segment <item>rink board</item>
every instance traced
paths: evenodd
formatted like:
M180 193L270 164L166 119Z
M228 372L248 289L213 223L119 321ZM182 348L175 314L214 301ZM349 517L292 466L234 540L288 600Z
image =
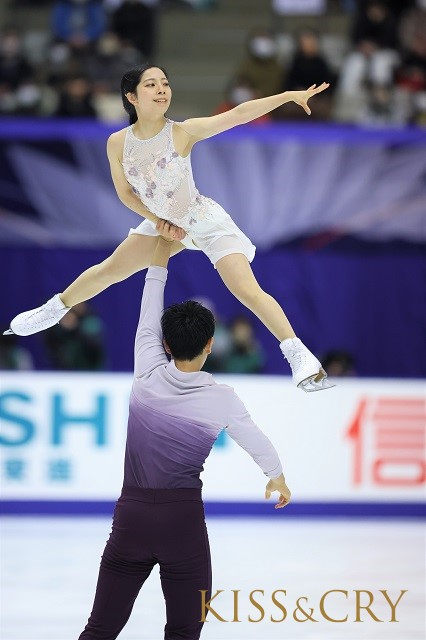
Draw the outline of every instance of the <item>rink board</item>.
M336 388L325 392L305 394L294 388L288 377L264 376L215 376L216 380L233 386L257 423L274 444L281 458L287 482L292 491L292 515L356 513L367 515L420 515L424 507L425 489L425 465L426 384L421 380L340 379ZM0 465L2 509L3 513L108 513L121 490L131 374L2 373L0 387ZM202 480L207 513L264 515L274 511L263 497L266 478L250 456L222 432L205 464Z

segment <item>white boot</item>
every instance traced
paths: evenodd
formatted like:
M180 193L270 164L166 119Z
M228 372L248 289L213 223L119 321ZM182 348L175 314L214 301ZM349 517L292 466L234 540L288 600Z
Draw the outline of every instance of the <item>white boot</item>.
M66 307L59 297L58 293L52 298L40 307L24 312L16 316L10 323L10 329L4 332L4 335L13 334L24 336L30 335L47 329L58 323L61 318L69 311L70 307Z
M318 391L334 387L335 385L326 380L327 374L319 361L305 346L299 338L285 339L280 344L280 348L284 356L288 361L291 367L293 380L297 387L302 389L307 392Z

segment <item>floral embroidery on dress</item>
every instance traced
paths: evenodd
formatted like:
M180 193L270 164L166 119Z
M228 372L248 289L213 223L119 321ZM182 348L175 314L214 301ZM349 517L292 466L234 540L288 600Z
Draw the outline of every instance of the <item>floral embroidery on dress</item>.
M125 140L122 165L126 178L133 190L154 214L161 218L166 219L185 229L194 228L200 220L205 222L213 220L214 216L211 205L213 201L200 195L195 186L192 174L190 156L182 157L174 150L172 135L172 121L168 121L163 130L153 138L146 140L140 140L134 136L131 126L127 131Z

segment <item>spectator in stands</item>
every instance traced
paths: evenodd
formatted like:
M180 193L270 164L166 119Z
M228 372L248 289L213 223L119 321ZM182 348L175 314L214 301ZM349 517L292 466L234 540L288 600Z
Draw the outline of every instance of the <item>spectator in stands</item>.
M330 83L330 90L328 95L318 96L315 105L314 117L321 120L330 118L332 99L332 94L336 78L320 48L320 38L318 32L313 29L302 29L297 36L295 53L287 74L283 81L282 90L286 91L306 89L314 84L320 84L322 81ZM298 109L293 109L290 104L290 108L280 109L277 116L287 119L292 117L300 119L301 116Z
M348 352L341 350L331 350L323 356L322 362L324 363L324 367L327 367L327 371L334 377L351 377L356 375L353 356Z
M111 14L111 28L121 40L129 42L134 47L140 51L147 60L151 59L155 52L156 35L157 13L157 6L158 2L144 2L141 0L123 0L120 6Z
M57 42L52 42L49 47L46 53L46 58L44 68L44 75L47 82L50 86L55 87L59 86L63 81L64 78L76 71L75 65L75 61L72 56L72 52L71 48L67 43Z
M0 330L0 370L30 370L34 369L33 359L29 351L18 344L18 336L7 336L13 340L7 339L3 335L3 330Z
M34 70L29 62L23 52L22 39L18 30L11 26L4 31L0 40L0 84L9 90L13 90L17 88L21 82L26 80L33 76Z
M259 96L250 80L242 76L235 76L231 81L228 87L225 100L218 105L214 111L214 115L223 113L246 101L258 98ZM266 114L252 121L250 124L260 124L271 121L271 117L270 114Z
M352 42L354 47L344 62L341 73L338 90L339 98L337 114L342 119L355 120L359 111L368 101L368 89L393 85L395 69L399 62L396 21L387 4L382 0L369 0L361 4L356 15L352 30Z
M193 299L200 304L201 304L213 314L215 322L214 349L207 360L202 369L210 373L223 372L225 365L225 360L229 353L231 348L232 342L231 334L229 329L218 313L212 300L204 297L198 297Z
M23 52L22 41L21 35L17 29L13 27L9 27L3 31L0 41L0 113L9 114L16 112L18 98L16 92L21 84L30 80L34 73L33 68L27 59Z
M398 44L396 22L394 16L385 0L368 0L367 2L361 3L353 24L351 38L353 44L358 50L362 51L364 46L367 46L367 54L373 49L396 49Z
M253 325L247 316L239 316L232 321L231 330L231 338L232 340L231 349L225 360L224 367L224 371L228 373L258 373L262 370L264 363L264 354L260 344L255 340Z
M86 67L86 71L89 78L93 84L95 91L99 89L116 93L121 81L123 74L130 68L142 64L143 59L139 51L127 42L121 43L117 35L111 31L106 31L97 42L95 50L88 60Z
M426 119L426 9L426 3L424 9L418 8L408 12L403 19L401 25L402 60L396 75L396 83L398 91L398 95L406 114L406 121L413 124L426 125Z
M39 115L42 101L42 92L39 85L34 78L29 78L21 83L15 92L15 99L14 114L16 115L29 116L35 116Z
M281 82L282 70L277 58L277 48L275 40L270 30L262 28L257 28L250 33L247 42L247 52L245 58L237 70L236 75L247 79L253 87L258 97L265 97L278 93L280 88Z
M66 80L62 90L59 96L59 103L54 115L58 117L69 117L73 118L78 117L97 117L97 113L93 103L93 98L92 89L90 84L85 76L77 75Z
M58 41L67 42L72 46L78 48L86 47L97 40L102 34L106 26L106 18L102 0L58 0L54 3L52 18L52 27L54 36Z
M406 121L406 113L396 95L393 85L377 85L366 83L367 93L365 103L359 111L356 120L359 124L380 127L387 126L404 125Z
M88 77L92 84L94 96L94 105L99 118L106 121L115 121L124 119L125 115L121 98L117 91L124 73L129 69L142 64L144 56L128 41L121 42L116 34L111 31L107 31L101 37L96 45L95 51L88 57L85 69Z
M88 304L84 302L77 305L62 319L60 324L55 325L46 335L46 344L52 365L59 370L101 370L104 366L105 356L103 336L103 326L101 320L90 308Z

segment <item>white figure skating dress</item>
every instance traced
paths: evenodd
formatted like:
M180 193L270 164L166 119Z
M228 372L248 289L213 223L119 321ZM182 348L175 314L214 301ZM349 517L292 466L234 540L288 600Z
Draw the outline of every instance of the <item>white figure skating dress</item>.
M125 176L134 192L152 213L184 229L187 235L182 242L186 248L202 250L214 265L220 258L235 253L243 253L251 263L254 257L256 248L220 205L211 199L200 194L195 185L192 172L190 154L186 157L181 156L175 151L172 133L173 121L167 119L164 128L155 136L146 140L139 139L134 134L131 125L126 130L122 163ZM158 235L153 222L146 218L139 226L128 232L152 236Z

